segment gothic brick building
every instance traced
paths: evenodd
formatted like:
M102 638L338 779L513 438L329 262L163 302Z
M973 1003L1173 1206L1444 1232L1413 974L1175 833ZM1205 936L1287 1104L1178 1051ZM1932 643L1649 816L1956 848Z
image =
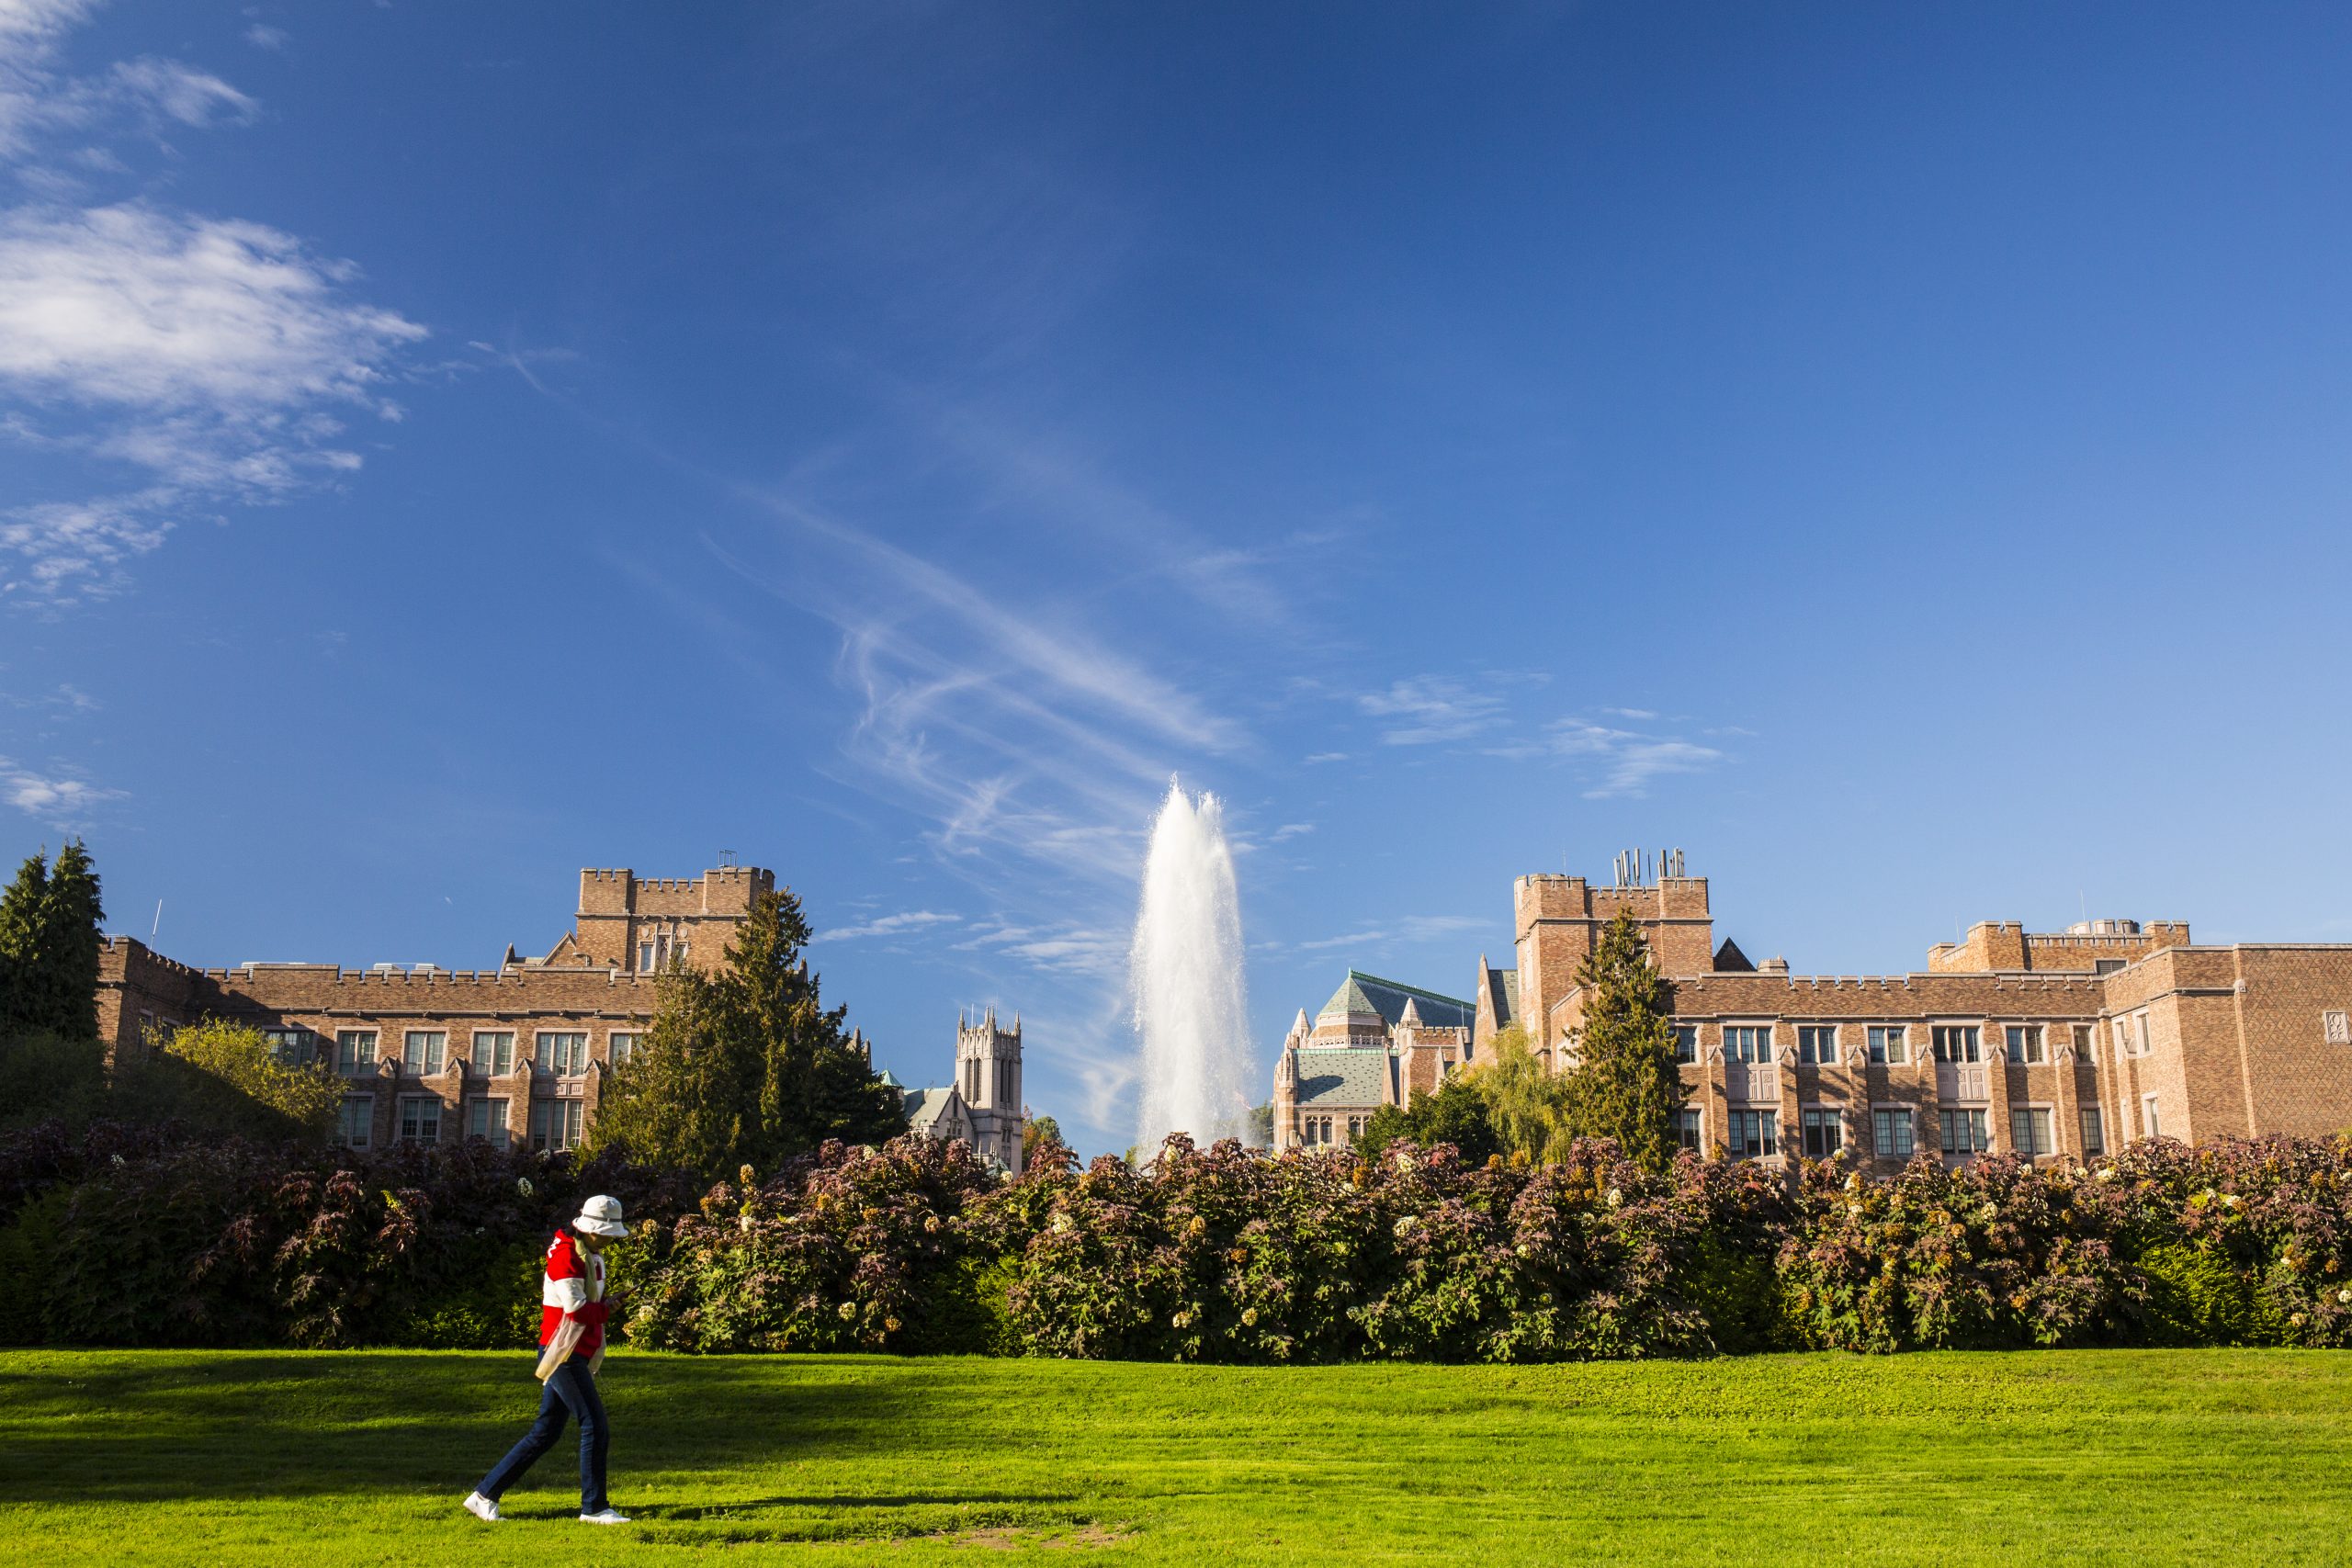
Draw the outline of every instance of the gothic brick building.
M1680 855L1622 857L1613 886L1566 875L1523 875L1514 885L1517 971L1480 970L1474 1051L1514 1023L1555 1067L1572 1061L1585 998L1573 978L1600 928L1623 909L1640 924L1671 990L1687 1100L1684 1145L1764 1158L1835 1152L1890 1167L1924 1149L1955 1161L1992 1149L2041 1157L2095 1156L2132 1139L2161 1134L2192 1142L2230 1134L2330 1134L2352 1126L2352 944L2259 943L2195 946L2183 921L2090 920L2055 933L2030 933L2015 922L1979 922L1962 942L1931 947L1925 970L1895 976L1795 976L1781 958L1752 963L1732 941L1715 942L1706 879L1683 875Z
M1373 1113L1383 1105L1408 1105L1414 1091L1433 1091L1445 1076L1469 1059L1477 1010L1472 1003L1352 970L1311 1023L1301 1010L1277 1064L1272 1105L1274 1147L1278 1152L1299 1146L1346 1146L1361 1136Z
M511 944L497 968L476 971L384 964L352 972L332 964L257 963L201 971L160 955L131 937L107 937L102 949L98 1002L101 1034L112 1057L142 1051L154 1032L209 1017L252 1024L270 1034L283 1061L325 1063L346 1083L337 1136L356 1147L403 1140L429 1144L471 1135L555 1150L577 1145L594 1114L602 1083L614 1066L626 1063L656 1010L656 976L673 961L712 970L755 895L775 888L772 871L730 865L688 879L640 879L628 870L582 870L576 922L544 957L519 957Z
M2088 920L2060 933L2030 933L2015 922L1979 922L1962 941L1931 947L1925 969L1895 976L1795 976L1782 958L1756 962L1714 932L1706 879L1685 875L1679 854L1622 857L1611 886L1567 875L1523 875L1513 886L1516 968L1477 964L1472 1001L1458 1001L1354 973L1310 1026L1303 1011L1285 1042L1274 1077L1275 1147L1350 1144L1380 1104L1403 1104L1460 1065L1482 1059L1503 1029L1520 1028L1539 1058L1558 1071L1572 1064L1586 1000L1574 977L1601 928L1622 911L1636 919L1669 987L1686 1100L1679 1134L1686 1147L1771 1160L1837 1154L1887 1170L1924 1150L1957 1162L1994 1149L2042 1158L2095 1156L2132 1139L2162 1134L2191 1142L2232 1134L2325 1135L2352 1128L2352 944L2260 943L2196 946L2184 921Z

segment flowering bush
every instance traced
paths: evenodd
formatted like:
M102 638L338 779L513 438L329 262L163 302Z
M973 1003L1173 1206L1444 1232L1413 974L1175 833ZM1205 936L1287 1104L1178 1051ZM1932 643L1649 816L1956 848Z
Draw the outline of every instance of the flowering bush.
M1059 1145L1046 1145L1020 1180L993 1179L966 1146L906 1137L875 1150L831 1145L763 1179L748 1168L695 1198L682 1177L619 1164L463 1147L370 1155L173 1141L96 1129L79 1140L40 1129L0 1142L0 1269L20 1288L0 1299L0 1343L526 1345L533 1335L540 1250L587 1191L621 1196L634 1230L614 1251L617 1324L636 1343L684 1350L943 1351L1266 1364L1378 1359L1504 1361L1695 1355L1801 1347L1860 1350L2131 1344L2352 1344L2352 1141L2273 1139L2199 1146L2143 1142L2088 1168L1984 1156L1954 1169L1924 1156L1891 1179L1869 1179L1833 1161L1780 1169L1684 1156L1661 1176L1623 1160L1609 1142L1570 1144L1557 1163L1464 1162L1451 1145L1260 1156L1227 1140L1204 1151L1178 1137L1145 1169L1106 1156L1082 1170Z
M829 1143L762 1185L750 1168L715 1187L665 1235L657 1224L644 1229L643 1279L625 1322L633 1343L694 1351L921 1350L986 1332L973 1324L970 1293L979 1286L962 1215L966 1203L992 1184L985 1168L967 1145L902 1137L876 1151Z

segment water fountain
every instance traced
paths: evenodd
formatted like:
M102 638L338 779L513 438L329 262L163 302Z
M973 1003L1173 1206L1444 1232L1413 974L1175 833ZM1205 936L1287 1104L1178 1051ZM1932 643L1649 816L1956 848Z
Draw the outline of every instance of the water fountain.
M1173 780L1150 834L1130 964L1135 1023L1142 1041L1138 1153L1154 1156L1170 1132L1185 1132L1203 1148L1218 1137L1245 1135L1249 1103L1244 1093L1252 1055L1248 1039L1242 943L1233 861L1223 831L1221 802L1212 794L1190 798Z

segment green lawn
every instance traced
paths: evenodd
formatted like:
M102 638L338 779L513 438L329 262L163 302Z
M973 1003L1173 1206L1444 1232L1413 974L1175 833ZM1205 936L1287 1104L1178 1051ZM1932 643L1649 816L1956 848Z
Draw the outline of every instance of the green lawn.
M458 1511L458 1500L526 1423L537 1394L524 1356L445 1353L0 1353L0 1560L28 1562L421 1563L592 1562L993 1561L1016 1553L1143 1562L2343 1562L2352 1547L2352 1355L2177 1351L1761 1359L1515 1370L1418 1367L1248 1370L1022 1361L613 1356L603 1381L615 1427L613 1496L639 1523L609 1531L579 1525L569 1441L507 1497L510 1522L486 1527Z

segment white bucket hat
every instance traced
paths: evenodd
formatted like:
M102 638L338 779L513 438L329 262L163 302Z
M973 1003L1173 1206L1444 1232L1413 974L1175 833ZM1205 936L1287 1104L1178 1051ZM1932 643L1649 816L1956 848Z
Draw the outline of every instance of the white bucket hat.
M610 1238L623 1237L628 1234L623 1219L622 1204L616 1199L605 1194L587 1198L572 1227L581 1232Z

